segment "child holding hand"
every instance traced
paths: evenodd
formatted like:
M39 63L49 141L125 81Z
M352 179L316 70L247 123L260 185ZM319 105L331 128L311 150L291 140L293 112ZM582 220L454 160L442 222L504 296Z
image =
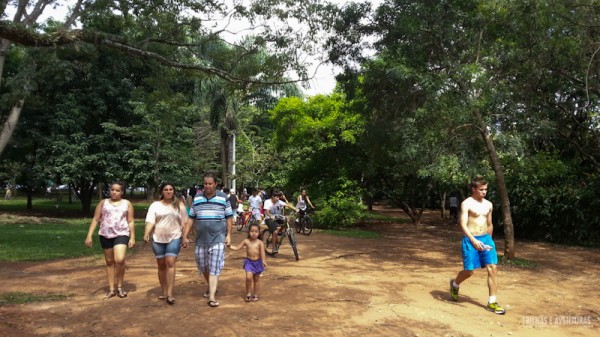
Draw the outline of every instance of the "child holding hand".
M248 238L238 245L236 246L229 246L230 249L236 251L246 246L246 256L243 267L246 273L246 293L245 302L258 301L259 288L260 284L259 282L261 273L265 270L266 266L264 244L259 238L259 225L253 222L248 229Z

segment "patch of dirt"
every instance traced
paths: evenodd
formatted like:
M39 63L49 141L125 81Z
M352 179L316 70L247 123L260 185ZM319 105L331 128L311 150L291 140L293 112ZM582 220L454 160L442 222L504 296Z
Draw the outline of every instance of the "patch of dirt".
M227 252L225 268L219 283L219 308L210 308L202 295L207 285L196 269L192 248L183 249L178 261L175 294L177 304L170 306L157 298L160 292L152 248L140 242L133 253L128 255L124 288L130 292L128 298L103 300L107 288L102 258L86 258L37 263L0 263L1 292L61 293L70 295L67 300L40 303L0 305L0 336L255 336L259 335L312 336L598 336L600 314L596 307L599 298L600 250L516 242L516 256L539 263L535 269L500 266L498 301L509 310L506 315L500 316L486 311L484 307L487 300L486 274L482 269L462 285L459 302L448 301L448 282L462 267L460 252L461 231L455 226L448 226L439 221L439 212L425 213L422 226L379 222L366 227L382 234L379 239L360 239L331 236L318 231L309 236L298 235L301 260L295 263L290 245L283 245L277 258L268 258L268 268L261 278L261 293L259 302L244 303L243 252ZM232 236L233 244L242 241L247 234L235 231ZM496 240L499 252L503 251L503 241Z

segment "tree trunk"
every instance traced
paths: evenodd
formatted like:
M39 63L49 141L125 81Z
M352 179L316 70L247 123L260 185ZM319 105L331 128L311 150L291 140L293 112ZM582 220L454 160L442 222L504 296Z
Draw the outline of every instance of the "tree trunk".
M514 231L510 208L510 203L503 173L503 168L493 143L492 138L485 125L479 111L476 111L476 116L479 122L480 131L486 146L493 170L494 170L496 178L496 182L501 203L501 208L503 220L504 237L505 245L504 256L510 260L515 258L514 241Z
M445 219L445 214L446 216L445 208L446 192L444 191L445 192L440 192L440 205L441 215L441 219Z
M27 188L27 204L26 209L28 210L32 210L32 205L33 189L34 191L33 187L28 185Z
M95 181L89 182L91 181L87 181L79 184L79 198L81 202L82 208L82 215L85 217L90 217L92 213L91 208L92 199L94 192L94 187L99 184Z
M230 155L229 150L229 137L223 132L225 135L221 135L221 147L220 152L221 156L222 186L226 187L230 185L228 170L229 166L229 159Z
M11 138L14 131L17 125L22 109L24 103L24 99L20 99L18 103L14 105L4 125L0 134L0 155L2 154Z

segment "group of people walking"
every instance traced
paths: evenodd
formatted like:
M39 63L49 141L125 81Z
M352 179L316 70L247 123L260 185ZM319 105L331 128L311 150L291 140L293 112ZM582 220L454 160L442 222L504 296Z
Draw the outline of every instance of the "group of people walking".
M266 267L264 244L259 238L260 225L256 223L249 226L247 239L237 245L231 246L231 235L235 211L231 206L230 195L218 189L215 174L209 173L203 176L203 192L195 195L187 211L185 202L176 196L175 186L171 183L161 183L159 199L150 205L145 221L144 242L151 242L157 263L161 293L159 297L169 304L175 304L173 293L176 260L181 248L187 248L191 242L187 237L193 227L195 231L195 260L199 271L209 284L204 294L210 307L217 307L221 304L216 299L219 277L223 271L226 246L235 251L246 247L244 266L246 274L246 302L258 301L260 275ZM460 225L464 235L462 242L463 269L450 282L450 299L458 301L460 284L474 274L476 268L485 268L488 275L489 298L486 309L500 315L506 312L497 302L497 254L493 238L492 203L485 199L488 183L482 178L476 178L470 183L471 195L460 204ZM117 296L123 298L128 296L123 287L126 249L135 247L133 205L127 200L123 199L124 187L123 183L113 183L110 187L110 198L101 200L96 207L85 242L88 247L92 247L92 236L99 222L101 223L99 232L100 242L104 252L109 290L105 298ZM278 217L286 206L299 211L312 204L303 189L296 206L287 202L281 191L275 190L271 198L261 199L256 191L249 199L249 206L255 216L263 218L259 210L264 210L265 223L271 232L278 231Z
M191 243L189 236L190 232L194 231L195 260L199 271L205 279L208 286L203 296L207 298L209 307L217 307L221 304L216 299L219 278L224 267L225 251L228 246L231 250L247 249L243 268L246 272L246 301L259 301L259 277L266 267L264 243L259 239L260 225L256 224L249 226L247 239L237 245L231 245L231 236L235 211L231 206L231 196L218 188L215 174L208 173L203 176L203 190L195 194L189 203L177 196L176 189L173 183L165 182L160 185L158 199L149 206L145 221L144 241L151 244L156 259L161 292L158 298L172 305L176 302L173 292L175 280L176 261L182 247L187 248ZM126 249L135 247L134 213L132 204L123 197L125 187L123 183L113 183L110 187L109 198L101 200L96 207L94 214L85 242L86 246L91 247L93 234L100 222L99 239L104 252L109 290L105 298L117 296L123 298L127 296L127 292L123 288ZM268 205L272 199L268 199L266 214L270 216L278 211ZM282 194L276 190L272 198L277 201ZM236 197L236 202L242 201Z

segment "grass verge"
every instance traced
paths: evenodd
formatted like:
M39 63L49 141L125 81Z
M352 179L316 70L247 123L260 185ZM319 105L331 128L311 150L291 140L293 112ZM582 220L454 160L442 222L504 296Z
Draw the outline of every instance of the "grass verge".
M499 265L511 268L512 268L535 269L539 267L538 263L534 261L524 259L520 258L516 258L509 260L506 257L502 255L498 255L498 263Z
M0 293L0 304L21 304L28 303L37 302L58 301L68 299L70 296L66 294L39 294L19 292L10 292L6 293Z
M91 220L83 218L71 219L26 217L18 216L1 216L0 221L0 260L13 262L26 261L43 261L57 259L101 255L102 253L97 233L93 236L93 245L91 249L83 244L88 231ZM140 242L143 235L144 226L139 224L136 227L136 240Z

